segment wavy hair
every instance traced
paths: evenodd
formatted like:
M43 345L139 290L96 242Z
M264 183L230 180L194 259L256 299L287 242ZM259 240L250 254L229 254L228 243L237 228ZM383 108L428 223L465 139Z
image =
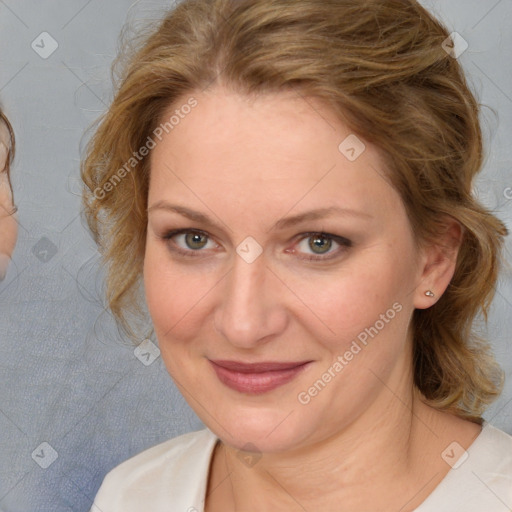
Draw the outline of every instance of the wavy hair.
M169 107L196 91L221 83L239 94L251 95L290 90L322 100L355 133L378 147L385 160L389 180L402 197L418 245L435 241L444 228L447 215L463 225L464 236L451 284L433 307L413 312L414 382L430 405L480 423L483 410L500 394L503 376L491 353L489 343L477 335L473 327L477 314L486 318L499 271L503 238L508 234L504 224L472 196L473 180L482 167L483 151L478 104L467 83L459 62L445 51L450 32L415 0L186 0L175 6L151 32L142 34L114 66L115 97L90 140L82 166L85 215L108 269L107 296L111 310L128 332L131 314L138 311L137 291L142 272L146 236L149 156L133 161L134 154L145 145ZM133 169L125 167L132 158Z
M14 131L7 117L4 113L0 106L0 125L5 126L7 130L9 135L9 139L7 149L7 157L5 167L4 169L0 169L0 172L4 172L6 173L11 195L11 197L13 193L12 186L10 179L10 168L14 159L15 151L15 138Z

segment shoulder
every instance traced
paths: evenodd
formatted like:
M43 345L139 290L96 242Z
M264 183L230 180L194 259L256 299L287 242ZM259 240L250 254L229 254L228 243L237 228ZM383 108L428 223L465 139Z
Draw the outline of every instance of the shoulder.
M428 512L442 510L473 512L510 512L512 505L512 436L488 423L484 423L481 433L469 447L466 451L461 451L457 461L448 462L453 467L440 484L421 506L415 512Z
M481 437L481 441L485 444L496 448L501 447L508 446L508 447L512 446L512 435L509 434L495 427L489 423L485 422L482 430Z
M177 504L183 502L184 510L193 509L197 500L204 499L210 460L217 438L210 430L206 429L180 436L146 450L122 463L107 474L97 494L92 511L100 510L104 512L132 512L151 509L156 512L172 503Z
M125 461L111 471L107 477L110 480L131 477L135 478L139 474L146 473L147 471L158 470L172 462L173 465L186 463L189 464L195 454L199 456L203 454L203 450L207 448L216 438L209 430L205 429L199 431L191 432L169 440L155 446L144 451Z
M500 475L507 480L512 491L512 436L488 423L485 423L481 433L474 443L469 448L467 452L469 465L476 473L480 471L483 475L490 474L494 476Z

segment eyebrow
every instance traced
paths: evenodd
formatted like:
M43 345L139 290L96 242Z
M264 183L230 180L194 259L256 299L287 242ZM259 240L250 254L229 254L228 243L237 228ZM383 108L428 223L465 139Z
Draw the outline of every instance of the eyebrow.
M368 220L373 218L373 216L365 212L348 208L334 207L323 208L311 210L297 215L279 219L269 231L289 228L301 223L308 221L320 220L335 214L353 217L357 217ZM167 211L181 215L189 219L205 225L220 228L220 225L207 215L180 205L174 205L162 200L157 202L148 208L148 213L155 210L162 210Z
M372 219L373 216L365 212L360 211L348 208L334 207L329 207L327 208L316 209L300 214L280 219L275 224L272 229L285 229L307 221L320 220L337 214L343 216L359 217L365 219Z

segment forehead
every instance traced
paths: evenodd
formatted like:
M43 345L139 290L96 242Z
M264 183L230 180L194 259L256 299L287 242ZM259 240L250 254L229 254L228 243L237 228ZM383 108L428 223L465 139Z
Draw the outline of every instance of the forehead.
M204 92L197 92L179 99L168 109L164 119L181 110L192 96L198 104L181 119L180 123L171 130L167 139L171 139L180 144L182 150L187 151L192 144L211 153L228 152L232 155L235 151L240 155L253 156L252 151L262 148L274 150L275 156L292 156L298 153L300 147L307 149L317 138L322 138L325 144L330 143L336 150L336 140L349 129L342 125L319 99L302 96L294 92L283 92L253 96L241 95L220 87ZM208 156L202 153L193 152L197 156Z
M269 202L280 202L282 209L289 209L300 200L302 206L318 207L318 201L349 208L358 207L371 210L377 207L372 196L379 196L379 201L389 201L394 192L383 177L383 166L378 151L351 132L350 128L337 119L327 105L315 98L307 98L292 92L269 94L250 98L219 88L206 93L198 92L185 96L170 106L163 119L169 118L193 97L198 104L180 117L180 122L162 136L162 141L152 150L150 200L159 200L168 196L186 198L197 203L199 198L225 199L240 205L266 208Z

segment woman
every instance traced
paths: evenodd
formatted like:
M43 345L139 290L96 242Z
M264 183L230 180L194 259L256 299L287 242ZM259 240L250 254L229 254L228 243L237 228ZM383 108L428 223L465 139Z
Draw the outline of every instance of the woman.
M0 282L4 279L16 243L18 226L14 215L18 209L14 206L9 171L10 165L14 157L14 148L15 146L13 130L7 118L0 108Z
M512 437L482 421L481 413L500 393L502 375L485 342L470 331L475 314L486 311L493 294L506 227L471 195L472 183L482 164L482 144L477 105L457 61L444 50L449 33L414 0L294 0L194 0L180 3L129 58L112 104L92 140L82 169L87 219L109 267L108 296L111 309L133 336L141 280L160 351L171 376L207 429L170 440L123 463L106 477L92 509L103 511L264 511L268 510L389 511L502 511L512 507Z

